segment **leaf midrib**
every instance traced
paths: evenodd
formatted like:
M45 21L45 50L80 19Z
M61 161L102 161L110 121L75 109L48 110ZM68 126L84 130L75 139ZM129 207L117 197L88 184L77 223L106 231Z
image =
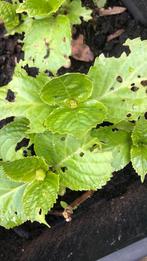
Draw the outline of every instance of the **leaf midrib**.
M20 186L13 189L11 191L7 192L4 194L0 196L0 200L6 197L7 197L12 194L16 192L14 191L16 191L26 186L28 184L21 184Z

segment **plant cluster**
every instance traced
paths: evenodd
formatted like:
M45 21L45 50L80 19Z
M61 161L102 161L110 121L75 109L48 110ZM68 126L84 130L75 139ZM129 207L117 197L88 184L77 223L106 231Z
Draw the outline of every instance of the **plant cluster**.
M66 29L61 31L62 19L69 20L65 15L58 14L63 10L67 3L74 5L74 1L55 1L49 1L50 5L46 4L44 9L40 8L38 0L27 0L18 6L18 1L13 1L14 13L13 22L18 19L16 12L27 12L28 16L24 15L24 22L17 28L27 28L24 44L25 57L26 61L40 68L40 71L36 78L29 76L20 63L16 66L12 81L6 86L0 87L0 120L9 117L13 117L13 121L0 130L0 225L9 228L19 225L28 220L40 222L46 224L45 216L55 203L59 194L63 194L66 188L73 190L96 190L102 188L111 178L113 172L122 169L131 161L134 168L143 181L147 172L147 115L146 111L147 81L146 67L147 63L147 42L138 39L126 42L131 51L128 57L125 53L119 58L107 58L102 55L97 58L87 75L76 73L71 73L54 77L48 77L43 71L56 67L55 72L61 65L56 66L56 60L51 54L45 64L42 59L38 60L37 50L31 50L34 44L43 58L46 44L37 46L37 42L46 40L52 30L50 45L56 42L53 53L60 59L58 44L60 39L55 33L56 18L60 20L58 27L57 25L59 35L65 33ZM40 26L40 34L36 33Z

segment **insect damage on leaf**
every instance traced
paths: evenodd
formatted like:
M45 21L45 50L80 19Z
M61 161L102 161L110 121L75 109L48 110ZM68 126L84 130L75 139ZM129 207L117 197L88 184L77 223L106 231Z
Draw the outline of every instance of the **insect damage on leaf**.
M136 121L140 115L142 113L146 110L147 86L143 86L142 83L146 80L146 76L147 56L142 62L142 57L140 54L141 51L146 56L147 49L147 45L146 41L142 41L138 38L132 41L128 40L125 45L129 45L131 52L127 57L126 54L122 54L120 58L107 58L102 55L96 58L95 64L90 69L88 76L92 80L93 84L93 92L92 97L101 102L108 108L107 120L113 123L117 123L122 120ZM143 64L142 66L138 66L138 64Z
M52 74L56 74L58 70L62 67L69 68L71 64L70 60L70 56L72 51L71 43L72 37L72 26L75 24L81 24L81 17L86 21L90 20L92 11L82 6L81 0L60 0L56 1L52 0L48 1L44 0L41 1L37 0L26 0L21 3L18 1L12 1L12 4L2 0L0 3L0 18L4 23L8 33L12 35L16 33L23 33L23 37L22 44L23 42L24 59L23 64L32 67L38 67L40 71L44 71L49 70Z

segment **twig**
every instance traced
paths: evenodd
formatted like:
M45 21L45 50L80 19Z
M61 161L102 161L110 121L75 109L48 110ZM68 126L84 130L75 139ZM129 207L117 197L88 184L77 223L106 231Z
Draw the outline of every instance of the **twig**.
M65 217L63 218L68 222L70 222L72 219L73 212L75 208L76 208L83 203L93 195L95 191L88 191L84 193L79 197L75 200L69 205L63 210L65 211L50 211L49 214L52 215Z
M73 210L83 203L94 194L94 191L88 191L84 193L83 193L80 197L75 200L68 206L64 209L63 214L64 217L67 222L70 222L72 219Z
M49 211L49 213L47 214L60 217L63 217L63 212L61 211Z
M78 198L71 203L70 206L74 209L76 207L77 207L83 203L95 193L95 191L91 190L89 191L88 191L84 193Z

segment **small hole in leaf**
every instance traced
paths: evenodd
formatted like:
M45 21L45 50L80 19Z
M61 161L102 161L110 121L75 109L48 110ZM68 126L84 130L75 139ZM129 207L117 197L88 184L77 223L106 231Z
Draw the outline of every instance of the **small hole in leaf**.
M8 117L8 118L0 120L0 130L2 128L9 123L14 121L14 117Z
M122 83L123 82L123 78L121 76L117 76L116 80L120 83Z
M65 166L63 167L61 167L62 172L65 172L69 169Z
M15 215L17 215L17 211L15 211Z
M34 144L32 144L28 147L28 151L30 155L31 153L31 156L35 156L36 155L34 147Z
M98 123L94 129L99 129L100 127L111 126L113 125L113 123L104 121L103 123L99 124Z
M48 71L50 70L45 70L45 75L46 73L49 77L53 76L52 72Z
M29 143L29 139L25 138L23 139L19 142L17 144L15 150L16 151L20 150L22 147L27 147Z
M25 70L29 76L35 77L39 74L39 70L35 67L30 67L27 65L25 65L23 69L25 69Z
M52 166L50 168L49 166L49 171L54 172L52 173L56 173L56 169Z
M113 91L114 89L114 87L111 87L110 90Z
M15 95L13 91L9 89L7 93L6 100L10 102L14 102L15 100Z
M79 155L81 156L79 157L81 157L85 156L84 155L83 151L82 153L81 151Z
M142 86L145 87L147 86L147 80L142 80L141 83Z
M67 15L68 14L67 10L64 10L64 15Z
M89 149L90 151L91 152L92 152L96 149L98 145L96 144L95 144Z
M23 152L23 156L26 157L28 156L27 150L24 150Z
M129 114L128 112L127 117L131 117L132 116L130 112Z
M113 128L112 131L115 132L115 131L119 131L119 129L117 128Z
M42 213L42 209L39 210L39 215L43 214Z
M135 83L132 83L131 86L135 86Z
M137 122L134 120L128 122L131 122L129 123L135 124Z
M136 92L139 88L136 86L132 86L131 91Z
M138 78L141 78L141 75L138 75Z
M145 112L144 116L147 121L147 112Z

